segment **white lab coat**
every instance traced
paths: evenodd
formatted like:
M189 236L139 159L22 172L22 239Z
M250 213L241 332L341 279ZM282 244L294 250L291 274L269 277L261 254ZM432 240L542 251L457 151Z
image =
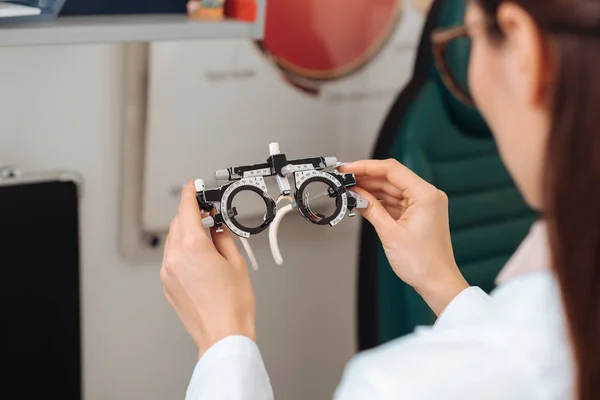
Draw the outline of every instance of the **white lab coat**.
M433 327L421 327L411 334L355 356L345 369L342 380L335 392L334 400L425 400L527 400L572 399L573 365L557 285L547 266L547 245L544 225L539 221L499 276L499 285L490 297L477 287L466 288L448 305ZM233 336L222 340L210 348L197 363L187 393L186 400L272 400L274 396L257 344L245 337Z

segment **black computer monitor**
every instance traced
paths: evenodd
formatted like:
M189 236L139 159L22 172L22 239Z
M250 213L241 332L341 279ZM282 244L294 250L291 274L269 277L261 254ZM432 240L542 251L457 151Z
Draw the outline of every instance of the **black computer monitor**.
M81 390L80 272L77 182L56 176L24 181L18 179L0 180L0 317L0 363L2 374L0 389L0 399L44 399L81 400Z

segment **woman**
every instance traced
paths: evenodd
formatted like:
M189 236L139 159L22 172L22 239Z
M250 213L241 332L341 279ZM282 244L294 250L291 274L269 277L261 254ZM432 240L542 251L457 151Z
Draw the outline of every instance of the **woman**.
M473 100L494 133L502 158L528 204L544 215L498 277L498 288L489 296L464 280L455 263L450 242L446 197L440 192L395 161L360 161L343 168L359 176L359 193L370 200L370 207L362 214L375 226L391 265L398 277L415 288L439 317L434 327L426 328L355 357L348 366L334 397L338 400L363 399L600 399L600 249L600 52L600 0L470 0L465 18L465 30L454 29L436 37L447 41L465 33L473 40L468 79ZM212 242L202 229L193 184L183 189L180 211L172 222L161 274L167 297L200 350L200 358L188 389L188 399L273 399L270 383L255 342L255 300L245 264L230 235L215 235Z

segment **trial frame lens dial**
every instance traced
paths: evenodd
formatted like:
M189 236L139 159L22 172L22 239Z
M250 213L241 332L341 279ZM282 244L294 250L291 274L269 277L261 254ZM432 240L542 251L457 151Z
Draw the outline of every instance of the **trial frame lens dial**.
M310 222L319 225L326 225L335 226L343 219L348 209L348 192L345 187L335 175L327 172L319 171L311 171L307 172L299 172L295 173L296 189L295 197L298 209L302 216ZM307 188L314 183L321 183L326 185L329 197L335 198L335 211L329 215L324 215L314 212L311 207L310 200L307 195Z
M274 219L277 211L276 201L268 194L266 185L262 177L255 177L253 178L244 178L230 185L225 191L221 200L221 212L224 222L232 232L239 236L247 238L251 235L256 235L266 230ZM264 203L266 209L263 221L259 226L246 226L236 219L239 214L237 209L233 206L235 197L242 193L248 191L252 192L260 196Z

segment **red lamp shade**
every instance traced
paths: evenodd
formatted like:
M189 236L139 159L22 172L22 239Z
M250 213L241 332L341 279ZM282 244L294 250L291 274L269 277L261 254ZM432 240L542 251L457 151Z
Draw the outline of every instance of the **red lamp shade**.
M399 0L268 0L267 4L265 34L264 40L260 43L261 47L286 74L288 78L297 83L306 80L321 81L338 79L355 71L364 65L378 53L395 30L401 12Z
M257 0L227 0L225 4L225 15L229 18L231 18L244 21L253 22L257 19Z

